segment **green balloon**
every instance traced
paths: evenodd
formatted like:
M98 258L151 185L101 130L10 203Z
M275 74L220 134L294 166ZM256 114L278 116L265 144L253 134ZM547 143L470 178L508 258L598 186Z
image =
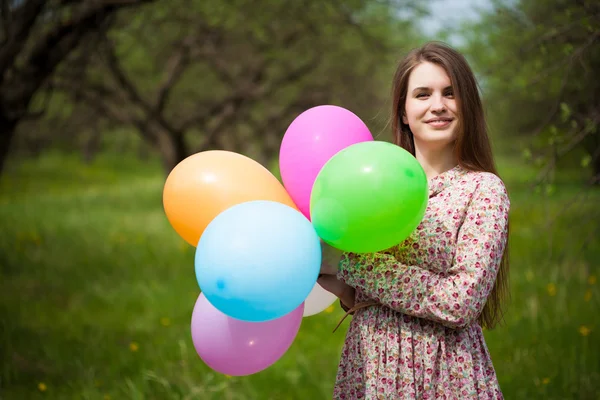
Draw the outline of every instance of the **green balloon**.
M399 146L384 141L369 141L352 145L335 154L322 168L317 177L313 186L310 202L311 221L319 237L332 246L345 251L359 253L370 253L385 250L402 242L417 228L424 215L428 200L428 182L425 172L414 156Z

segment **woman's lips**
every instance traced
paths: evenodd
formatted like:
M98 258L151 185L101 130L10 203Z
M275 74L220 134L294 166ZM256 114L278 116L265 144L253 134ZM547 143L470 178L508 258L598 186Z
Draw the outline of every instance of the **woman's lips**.
M454 119L448 118L438 118L434 119L431 119L426 121L427 124L433 127L438 128L442 128L447 126L451 124L453 120Z

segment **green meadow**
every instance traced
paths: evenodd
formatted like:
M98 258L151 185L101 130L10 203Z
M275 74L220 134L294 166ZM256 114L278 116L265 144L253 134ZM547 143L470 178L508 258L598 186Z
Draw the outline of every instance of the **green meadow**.
M194 249L183 241L169 225L162 208L162 189L165 177L158 163L137 161L115 155L100 157L90 164L83 164L75 157L48 153L37 159L9 165L0 180L0 355L1 359L0 400L51 399L232 399L241 400L330 398L348 319L335 334L331 332L343 314L337 306L304 320L293 346L275 365L260 373L246 377L227 377L209 369L196 354L190 336L190 317L198 292L193 263ZM513 157L499 158L499 168L511 194L511 298L505 324L484 334L506 399L600 399L600 290L598 261L600 257L599 213L600 191L584 187L579 174L564 172L556 176L554 185L537 190L530 185L536 170Z

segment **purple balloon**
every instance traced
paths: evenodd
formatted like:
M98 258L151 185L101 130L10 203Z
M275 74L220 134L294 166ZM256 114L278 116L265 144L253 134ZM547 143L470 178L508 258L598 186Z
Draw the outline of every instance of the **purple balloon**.
M318 174L327 161L344 148L357 143L375 140L367 126L357 115L342 107L331 105L321 105L306 110L293 120L285 133L280 147L279 162L280 172L283 184L300 211L310 220L310 199L313 185Z
M280 359L289 348L294 340L299 330L303 316L304 303L290 313L280 318L264 322L250 322L234 319L217 310L206 298L201 292L192 311L191 330L193 344L200 358L213 370L231 376L242 376L249 375L262 371Z

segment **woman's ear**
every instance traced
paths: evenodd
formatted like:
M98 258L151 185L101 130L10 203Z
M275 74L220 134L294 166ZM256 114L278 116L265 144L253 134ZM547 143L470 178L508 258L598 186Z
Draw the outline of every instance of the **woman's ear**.
M401 120L403 124L408 125L408 120L405 113L403 111L402 115Z

